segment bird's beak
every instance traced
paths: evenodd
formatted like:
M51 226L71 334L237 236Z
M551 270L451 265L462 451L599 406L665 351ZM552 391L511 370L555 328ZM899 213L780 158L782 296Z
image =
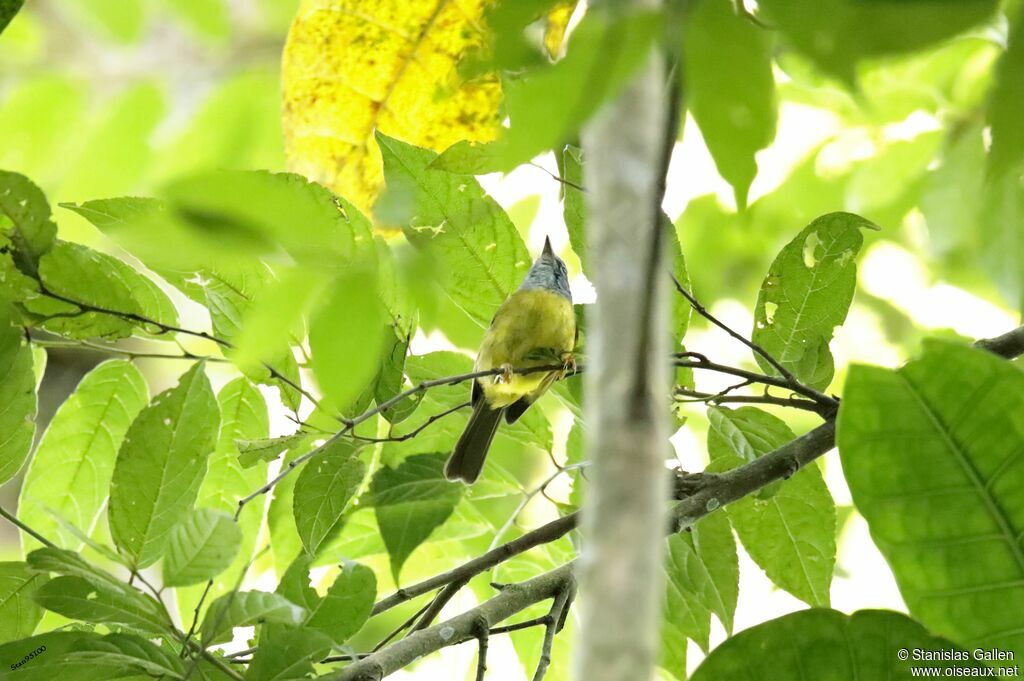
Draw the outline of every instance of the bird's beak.
M541 257L554 257L555 255L549 237L547 237L544 246Z

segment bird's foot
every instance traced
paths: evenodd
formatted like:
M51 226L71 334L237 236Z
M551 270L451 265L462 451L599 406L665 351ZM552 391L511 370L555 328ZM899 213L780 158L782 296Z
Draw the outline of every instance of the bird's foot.
M505 363L500 366L501 372L500 374L495 375L494 379L495 383L510 383L514 373L514 369L513 365L509 363Z
M578 368L575 355L573 352L566 352L561 355L561 360L563 365L560 378L563 379L567 376L575 374Z

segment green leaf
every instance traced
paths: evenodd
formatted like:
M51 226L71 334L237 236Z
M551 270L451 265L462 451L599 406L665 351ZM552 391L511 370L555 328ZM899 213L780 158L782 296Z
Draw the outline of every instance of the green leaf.
M241 530L229 514L211 509L197 509L192 511L177 525L171 530L163 566L163 585L168 586L185 586L202 582L211 579L230 566L239 550L242 537Z
M7 26L24 4L24 0L0 0L0 33L2 33Z
M11 325L7 306L0 303L0 485L13 478L24 463L30 449L35 429L35 419L37 406L36 387L31 349L24 341L24 335L20 328Z
M27 563L32 570L39 572L51 572L61 575L79 577L103 589L131 596L143 597L142 594L109 573L94 566L81 557L77 552L56 548L45 547L33 551L27 555Z
M921 357L896 370L859 366L851 367L837 424L840 455L856 508L867 521L874 541L890 565L910 612L931 630L971 647L996 648L1024 656L1024 549L1021 544L1024 520L1020 491L1024 485L1024 427L1024 374L1016 367L987 352L947 342L928 341Z
M244 439L235 440L235 444L239 452L238 457L240 465L245 468L249 468L259 463L276 459L284 452L298 448L309 442L311 436L304 432L301 432L274 438Z
M1006 51L1002 56L996 68L995 84L991 92L988 110L988 120L991 130L991 148L988 158L990 175L998 176L1008 171L1024 157L1024 134L1019 123L1024 114L1024 81L1020 77L1024 64L1024 14L1018 11L1011 22Z
M61 526L49 510L86 534L90 533L99 517L106 498L118 450L131 423L148 400L148 390L142 374L129 361L113 360L100 364L87 374L53 417L37 448L23 484L19 505L19 515L24 522L61 547L79 551L83 542ZM24 534L22 543L26 550L38 546L38 542Z
M544 152L571 141L581 127L603 104L620 92L634 72L647 61L662 23L661 14L644 11L606 11L591 9L571 35L567 55L558 62L530 70L522 78L506 78L503 82L503 91L511 125L496 142L472 146L467 142L458 142L441 156L435 166L456 173L506 172Z
M315 314L311 321L309 337L313 370L320 386L336 408L345 409L368 387L378 371L384 340L383 316L379 299L376 293L376 279L371 272L354 271L338 276L326 301Z
M32 635L42 616L42 611L33 599L34 593L47 581L45 576L31 571L24 562L0 562L0 644Z
M731 632L739 587L739 569L735 543L729 523L723 514L717 513L705 517L693 526L690 531L672 535L669 539L665 567L667 582L662 631L662 658L659 664L678 678L685 678L685 658L686 638L691 638L704 649L708 650L710 627L710 614L714 612L728 632Z
M865 4L854 0L765 0L758 5L766 21L779 30L797 50L813 59L821 69L849 83L853 84L857 62L863 59L913 52L962 32L990 17L998 6L997 0L961 0L957 2L886 2Z
M118 548L131 557L138 567L146 567L160 558L168 542L170 531L192 507L206 471L207 459L216 446L219 410L202 363L197 363L181 377L177 386L160 394L142 411L131 425L119 451L112 477L109 507L109 519L112 536Z
M310 576L309 571L315 557L309 554L304 552L298 555L285 571L279 582L275 591L290 601L310 611L319 603L320 597L317 592L310 584Z
M270 544L276 571L281 574L304 550L302 543L297 531L294 516L294 489L297 479L308 462L299 465L292 474L284 478L274 486L267 514L267 525L270 535ZM308 440L305 445L290 449L284 458L281 466L286 466L296 459L309 451L312 445Z
M95 623L118 624L137 628L145 632L162 633L172 626L162 613L157 603L136 591L134 596L127 592L104 588L100 582L92 582L77 576L59 576L46 583L35 592L34 599L43 607L71 619Z
M799 379L812 387L823 389L831 382L834 372L834 363L829 347L834 328L845 320L856 286L856 257L863 243L861 228L875 228L869 221L848 213L830 213L814 220L783 248L772 264L759 292L752 338ZM762 356L754 354L763 371L778 374Z
M0 233L5 233L10 239L14 247L14 258L20 269L28 275L36 275L39 259L52 248L56 241L56 224L52 221L49 205L42 191L26 177L17 173L0 170ZM0 15L0 27L5 23Z
M296 681L310 678L314 673L313 662L322 659L331 649L333 640L321 632L307 627L273 627L264 631L246 674L246 681Z
M434 529L443 524L453 512L463 493L463 486L446 480L443 474L443 466L447 456L446 452L408 457L398 468L381 468L373 477L366 503L374 507L381 534L387 548L395 582L399 584L399 575L402 566L411 553L430 536Z
M216 229L275 247L279 244L298 261L318 263L331 267L347 264L372 262L374 251L370 222L351 204L320 185L295 174L258 171L217 170L204 172L175 181L165 188L165 194L175 211L197 228Z
M120 633L105 636L85 631L54 631L0 647L0 655L17 663L22 663L8 677L20 681L49 681L58 676L79 681L106 681L110 679L130 677L134 679L152 676L179 678L185 673L184 664L177 655L138 636Z
M737 12L735 4L729 0L700 0L688 16L684 41L685 89L688 107L698 125L721 176L733 186L739 209L745 208L749 188L757 172L756 153L770 144L775 134L776 112L774 80L772 69L773 35Z
M753 495L727 506L725 510L745 549L776 585L813 606L828 605L830 587L836 555L836 514L834 502L816 465L809 465L767 494ZM796 436L782 420L754 407L744 407L737 409L709 408L708 451L715 471L724 471L746 464L793 440Z
M929 661L925 666L943 671L967 672L970 667L982 673L986 665L970 658L969 653L950 642L931 635L919 624L902 613L877 610L863 610L848 616L835 610L813 609L796 612L750 628L728 639L708 656L691 677L692 681L715 681L738 678L762 678L766 668L770 668L773 681L795 681L799 679L827 679L831 681L852 681L872 679L907 680L919 676L910 669L923 666L919 661L901 661L899 651L940 651L963 655L958 661ZM985 674L965 674L963 676L980 676Z
M405 364L408 353L409 335L403 336L401 329L392 325L385 333L386 339L381 367L374 384L374 400L379 405L388 401L406 389L405 378ZM409 398L385 410L381 414L390 424L397 424L412 414L418 406L419 400L415 398Z
M568 233L571 247L579 259L581 268L585 274L589 274L589 261L586 240L586 206L584 190L585 186L582 148L567 144L562 153L562 162L561 166L563 178L566 182L561 185L561 191L563 203L563 217Z
M202 639L206 645L218 643L230 640L231 630L236 627L251 626L262 623L282 624L296 626L302 624L308 614L305 609L292 603L279 594L257 591L241 591L225 594L211 604L201 626Z
M436 157L434 152L406 144L378 133L378 142L382 153L387 190L385 197L400 196L410 200L410 220L403 220L403 230L410 241L436 263L436 270L446 274L442 286L454 303L482 327L486 327L497 308L521 282L530 266L531 259L517 230L502 208L484 192L475 178L434 169L429 166Z
M309 616L305 622L306 627L317 630L330 638L335 644L342 644L361 629L371 614L376 595L376 578L371 568L355 563L346 563L327 592L310 611Z
M993 280L1009 305L1024 310L1024 238L1024 185L1020 179L1024 174L1024 159L1019 165L1001 175L989 178L982 196L982 212L976 237L981 247L980 259L985 275Z
M29 310L46 318L42 326L52 332L81 338L94 337L127 337L135 326L154 333L159 332L149 321L168 326L177 326L178 320L174 305L156 284L119 259L74 243L58 242L40 260L39 273L46 292L56 296L37 299L25 304Z
M949 136L941 156L941 163L927 176L919 205L928 229L928 244L933 253L944 256L967 252L976 253L980 212L985 202L985 166L986 156L981 125L973 125L966 128L954 131Z
M343 513L360 485L365 475L365 465L357 456L357 447L349 440L336 440L304 467L295 484L293 508L297 530L307 552L315 556L323 543L339 530Z

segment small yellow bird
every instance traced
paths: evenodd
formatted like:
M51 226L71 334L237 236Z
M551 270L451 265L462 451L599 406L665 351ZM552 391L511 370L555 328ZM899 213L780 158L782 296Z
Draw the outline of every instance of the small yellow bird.
M502 374L479 378L473 382L471 397L473 412L445 467L445 475L450 480L460 479L471 485L479 477L489 448L503 414L508 423L514 423L548 388L565 370L514 375L511 370L549 365L560 360L567 367L574 366L572 355L578 335L565 263L554 254L548 238L541 255L534 263L520 286L499 308L486 332L475 363L475 370L504 369Z

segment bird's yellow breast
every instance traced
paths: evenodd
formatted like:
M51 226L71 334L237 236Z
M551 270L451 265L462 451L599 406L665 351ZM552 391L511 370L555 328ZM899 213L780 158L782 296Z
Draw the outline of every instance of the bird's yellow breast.
M476 368L480 370L496 368L507 364L517 368L548 365L556 362L559 355L573 351L576 334L576 320L571 302L559 294L543 289L532 289L513 293L500 307L486 333L476 361ZM508 383L486 379L480 380L489 404L494 407L506 406L538 389L547 374L541 372L524 375L515 374ZM551 355L540 356L549 350Z

